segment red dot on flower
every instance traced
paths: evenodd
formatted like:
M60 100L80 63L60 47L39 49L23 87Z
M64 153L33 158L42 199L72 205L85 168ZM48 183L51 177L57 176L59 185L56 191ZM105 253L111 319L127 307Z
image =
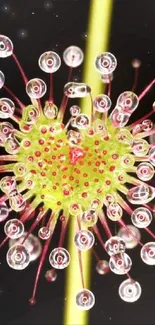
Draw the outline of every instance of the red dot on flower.
M103 155L106 155L107 154L107 150L103 150Z
M110 185L111 183L110 179L109 181L108 179L106 182L106 185Z
M56 172L52 172L52 175L55 176L56 176Z
M89 182L85 182L84 184L87 188L89 186Z
M61 201L58 201L57 204L59 207L61 205Z
M99 141L97 139L94 143L95 145L99 145Z
M46 142L42 139L38 139L40 140L38 141L40 145L42 145Z
M86 198L88 196L87 192L84 192L80 195L84 198Z
M41 156L41 152L40 151L36 151L35 154L36 157L40 157Z
M109 171L111 171L111 172L115 170L115 166L113 164L111 167L110 165Z
M119 155L117 154L113 154L112 157L114 160L117 159L118 159Z

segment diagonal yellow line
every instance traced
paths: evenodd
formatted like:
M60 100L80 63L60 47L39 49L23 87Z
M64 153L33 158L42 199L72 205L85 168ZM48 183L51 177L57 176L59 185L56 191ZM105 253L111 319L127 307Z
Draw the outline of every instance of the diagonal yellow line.
M100 76L98 72L94 69L94 62L97 55L107 50L108 43L110 30L110 26L112 10L113 0L91 0L90 4L90 8L88 30L88 38L85 59L83 82L88 83L92 89L92 96L99 94L103 91L103 84L100 80ZM68 249L70 253L71 257L71 261L69 266L67 269L66 292L65 306L64 313L64 325L86 325L88 322L88 312L79 310L76 306L75 301L75 297L77 293L81 288L81 280L79 266L77 249L74 246L73 240L75 233L76 222L74 217L71 217L70 224L69 242ZM84 274L84 278L86 287L89 288L90 280L91 262L90 253L89 251L82 254L82 258ZM85 99L81 101L81 108L83 112L90 116L91 112L91 106L89 102Z

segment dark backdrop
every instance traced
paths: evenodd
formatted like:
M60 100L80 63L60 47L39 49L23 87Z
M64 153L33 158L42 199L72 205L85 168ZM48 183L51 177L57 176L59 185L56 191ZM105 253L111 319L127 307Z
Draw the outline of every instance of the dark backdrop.
M87 28L88 15L90 0L57 0L53 1L29 0L0 0L0 33L9 36L14 43L15 51L30 79L36 76L43 77L45 81L47 76L39 70L37 60L41 53L50 49L57 51L60 55L68 45L79 45L84 51L88 37ZM133 80L133 70L131 66L131 60L136 57L142 61L140 76L137 92L139 93L148 82L155 77L155 24L154 20L155 14L155 0L114 0L114 5L110 44L110 50L118 58L118 65L112 87L112 100L115 101L118 95L123 91L131 88ZM28 303L32 288L37 262L31 265L26 271L18 272L9 269L5 260L7 245L1 250L0 259L0 325L42 325L62 324L62 314L65 296L64 288L65 272L59 272L57 281L51 284L44 279L44 271L41 275L37 298L37 304L31 308ZM118 296L118 287L122 279L113 274L105 276L99 276L95 271L95 260L92 266L92 289L96 296L96 304L90 313L90 324L155 324L154 310L155 292L155 268L144 265L140 260L139 253L139 247L130 253L133 259L132 275L141 283L143 291L141 298L137 303L128 304L120 300ZM25 94L23 82L12 59L0 60L0 68L5 73L7 85L24 101L28 103L28 99ZM55 100L59 104L61 100L63 87L67 77L67 67L63 64L61 69L54 75L54 88ZM142 115L149 110L154 99L154 89L152 89L142 103L134 117ZM74 71L74 78L81 81L81 68ZM47 260L43 271L49 267ZM3 225L1 225L1 236L3 236Z

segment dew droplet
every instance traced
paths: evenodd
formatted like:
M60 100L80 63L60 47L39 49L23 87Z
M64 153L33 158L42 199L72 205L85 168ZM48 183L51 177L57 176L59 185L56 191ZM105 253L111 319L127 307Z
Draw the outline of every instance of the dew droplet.
M34 99L38 99L44 96L47 90L47 87L45 83L42 79L36 78L29 80L27 84L26 85L26 91L29 97Z
M39 58L39 61L38 61L40 69L47 73L53 73L57 71L60 68L61 64L61 59L59 55L55 52L51 51L46 51L48 52L44 52Z
M91 249L94 244L95 239L93 233L91 231L87 230L81 230L77 232L74 238L74 243L77 249L81 251Z
M70 257L69 253L65 248L59 247L54 249L53 249L50 254L49 257L49 261L52 267L58 269L63 269L67 267L69 265L70 261Z
M145 263L149 265L155 265L155 242L149 242L145 244L142 248L140 253L141 257L141 258L143 261Z
M38 232L38 236L43 240L46 240L50 237L51 233L49 228L45 226L43 227L41 227Z
M47 270L45 274L45 277L48 282L54 282L57 278L57 274L55 269L49 269L51 270Z
M116 69L117 63L116 57L111 53L109 52L105 52L97 56L97 57L95 61L95 66L98 71L102 74L104 75L108 75L110 74Z
M139 103L139 101L138 96L134 93L130 91L126 91L121 94L120 95L117 100L117 105L123 109L123 113L124 112L131 114L134 112L137 107Z
M82 289L84 290L79 291L76 296L76 304L79 309L83 310L87 310L91 309L94 305L95 303L95 299L94 295L91 291L87 289Z
M8 216L9 214L9 210L5 202L1 202L3 203L0 203L0 222L4 221Z
M11 118L13 116L15 108L15 106L12 100L11 100L7 98L0 98L0 118L4 119L7 118Z
M136 301L140 298L141 294L141 287L139 283L138 282L131 279L126 279L128 280L123 281L119 287L119 292L120 298L126 302L130 302L131 303Z
M122 240L124 239L122 239L117 236L112 236L112 237L108 239L105 243L105 247L107 251L107 252L110 256L120 253L124 253L125 251L126 246L124 241Z
M100 260L97 262L96 269L97 273L101 275L104 275L110 272L109 263L108 261L104 260Z
M39 238L33 235L34 234L29 234L28 238L25 240L23 244L29 252L30 256L30 261L34 261L40 256L42 249L42 247ZM27 233L25 232L20 238L16 239L10 239L9 242L9 247L11 247L16 244L22 244L23 241Z
M94 102L94 106L96 110L97 111L103 113L107 112L110 108L112 103L110 98L106 95L104 94L100 94L102 95L98 95L95 99Z
M67 48L66 48L63 54L63 58L65 63L70 67L74 67L73 68L80 66L83 61L84 57L84 55L82 51L79 47L75 46L71 46Z
M20 220L16 219L12 219L10 220L5 223L4 230L5 234L10 238L16 239L17 238L21 237L23 235L24 231L24 226L22 222Z
M30 255L28 251L24 245L20 245L19 244L15 245L10 248L9 249L6 257L8 265L12 268L16 270L22 270L26 268L29 265L30 261Z
M128 254L124 253L119 253L121 254L116 254L111 256L109 262L109 266L112 272L113 272L118 275L122 275L128 273L131 268L132 264L132 263L131 259Z
M152 214L149 209L148 209L144 207L140 207L136 209L135 209L132 214L131 217L132 222L136 227L140 228L144 228L148 227L152 220Z
M141 237L140 232L135 226L131 225L127 225L127 228L121 227L118 232L118 237L122 238L126 245L127 250L128 249L132 249L134 248L138 245L138 241L140 241Z

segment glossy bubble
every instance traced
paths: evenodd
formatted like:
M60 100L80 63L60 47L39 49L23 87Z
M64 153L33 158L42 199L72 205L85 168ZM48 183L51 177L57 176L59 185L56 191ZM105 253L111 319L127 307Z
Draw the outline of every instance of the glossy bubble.
M87 115L85 114L79 114L77 117L76 115L75 122L76 127L80 129L84 129L88 127L89 123L89 119Z
M127 228L121 227L118 232L117 236L119 236L125 243L127 249L131 249L135 248L138 244L138 240L139 242L141 238L140 232L135 226L131 225L127 225Z
M97 198L91 201L91 209L97 211L102 209L103 203L100 199Z
M0 71L0 90L2 88L5 82L5 77L2 71Z
M149 150L149 145L147 141L143 139L134 139L132 145L132 149L133 153L137 156L142 157L146 155L147 155L147 154Z
M16 219L12 219L10 220L5 223L4 230L5 234L10 238L16 239L17 238L21 237L23 235L24 231L24 226L22 222L20 220Z
M113 125L113 126L118 127L123 127L128 123L130 116L130 114L122 111L122 108L118 106L116 106L113 110L111 114L110 113L110 118Z
M155 145L153 146L152 147L149 152L149 158L150 162L154 167L155 165Z
M43 228L42 226L39 230L38 235L41 239L46 240L50 237L51 233L49 228L45 226Z
M53 73L57 71L60 68L61 64L61 59L59 55L55 52L51 51L46 51L48 52L44 52L39 58L38 64L41 69L42 70L47 73Z
M72 215L76 216L80 215L82 211L81 207L82 206L76 203L74 203L70 205L69 209L69 213Z
M9 214L9 210L5 202L1 202L0 205L0 222L4 221L8 216Z
M133 137L129 130L125 129L127 128L122 128L120 129L119 129L115 136L116 140L123 143L131 145L130 144L132 143L133 139Z
M43 111L44 111L45 116L49 119L54 119L56 118L58 113L58 109L56 105L47 101L45 104Z
M47 270L45 274L45 277L48 282L54 282L57 278L57 274L55 269L50 269L52 270Z
M16 181L15 177L11 176L7 176L3 177L0 181L0 188L2 191L3 192L8 196L10 196L11 192L15 190L16 188Z
M117 236L114 236L110 238L105 242L105 247L107 252L110 256L120 253L124 253L125 251L126 246L124 241L122 240L124 239L122 239Z
M141 163L137 166L137 168L136 173L139 179L144 180L142 181L147 181L151 179L152 179L152 178L154 175L154 170L153 166L149 163L145 162Z
M111 256L109 262L109 266L112 272L113 272L118 275L122 275L128 273L130 271L132 264L131 258L125 253L119 253L121 254L116 254Z
M18 193L14 195L9 198L9 202L10 206L13 210L17 212L21 211L25 209L26 203L24 197L21 193Z
M49 261L52 267L54 267L56 269L63 269L67 267L69 265L70 261L70 255L68 251L64 248L60 247L53 249L50 254L49 257Z
M132 214L131 217L132 222L136 227L140 228L144 228L148 227L152 220L152 214L149 209L148 209L144 207L140 207L136 209L135 209Z
M119 294L120 298L126 302L130 302L131 303L136 301L140 298L141 294L141 287L139 283L138 282L131 279L126 279L128 280L123 281L119 287Z
M155 196L155 189L152 187L146 184L142 185L135 186L128 190L127 199L133 204L144 204L150 202Z
M0 98L0 118L4 119L7 118L11 118L13 116L15 108L15 106L12 100L11 100L7 98Z
M8 252L6 257L8 265L12 268L16 270L22 270L24 269L29 265L30 261L30 256L29 252L24 245L20 245L18 244L9 248Z
M105 52L101 54L97 56L97 57L95 61L95 66L98 71L102 74L104 75L108 74L108 75L110 74L116 69L117 63L116 57L111 53L109 52Z
M94 102L94 106L96 110L97 111L103 113L107 112L110 108L112 103L110 98L106 95L104 94L100 94L102 95L98 95L95 99Z
M38 119L40 115L40 112L38 108L32 105L29 105L25 107L22 113L22 119L26 124L30 125L35 124Z
M81 141L81 136L80 132L75 131L71 130L69 130L67 134L68 138L68 141L70 145L75 145L80 143Z
M29 97L33 99L38 99L44 96L47 90L47 87L45 83L42 79L36 78L29 80L27 84L26 85L26 91Z
M113 221L117 221L117 220L121 219L122 215L123 215L123 211L121 207L118 203L111 203L107 208L107 215L109 219Z
M67 48L66 48L63 54L63 59L66 64L67 65L74 68L79 66L83 62L84 56L83 52L82 51L79 47L75 46L71 46Z
M20 177L25 175L26 173L26 167L24 163L16 163L13 168L13 171L15 175Z
M5 145L5 150L10 154L16 154L18 153L20 148L20 144L16 137L15 136L11 136L13 137L10 137L6 140Z
M90 227L96 224L98 219L97 213L93 210L88 210L84 212L83 213L81 217L81 220L82 224L88 227Z
M9 137L13 137L12 136L14 132L14 128L12 124L7 122L4 122L0 123L0 146L4 146L6 142Z
M6 36L2 35L0 35L0 58L5 58L12 55L13 51L13 44L11 40Z
M77 249L81 251L91 249L94 244L95 239L93 233L91 231L87 230L81 230L77 232L74 238L74 243Z
M88 85L84 83L68 82L69 83L65 84L64 89L64 93L67 97L72 98L82 98L87 96L91 93L91 89Z
M149 242L145 244L142 248L140 254L143 261L145 263L149 265L155 265L155 242Z
M117 105L123 109L123 113L124 112L131 114L134 112L137 107L139 103L139 101L138 96L134 93L130 91L126 91L121 94L120 95L117 100Z
M30 261L34 261L40 256L42 249L42 247L40 241L37 237L32 234L29 234L28 238L24 241L23 245L25 246L28 251L30 255ZM16 244L22 244L22 243L24 239L27 234L28 233L24 233L20 238L16 239L10 239L9 242L9 247L11 247Z
M130 154L125 154L127 155L123 155L121 158L121 164L123 168L129 168L134 166L135 160L134 156Z
M77 293L76 298L76 304L79 309L83 310L87 310L91 309L94 305L95 303L95 299L94 295L90 290L86 289L83 289Z
M145 132L151 131L153 128L153 122L151 120L147 119L148 120L144 120L141 125L142 126L142 130Z
M71 116L75 117L80 114L81 109L80 108L79 106L75 105L74 105L70 107L70 112Z
M110 136L109 132L108 134L107 125L106 126L105 121L97 118L97 120L96 118L93 124L94 128L94 130L95 132L103 136L107 136L106 135Z
M97 262L96 269L97 273L101 275L104 275L110 272L109 263L108 261L104 260L100 260Z

